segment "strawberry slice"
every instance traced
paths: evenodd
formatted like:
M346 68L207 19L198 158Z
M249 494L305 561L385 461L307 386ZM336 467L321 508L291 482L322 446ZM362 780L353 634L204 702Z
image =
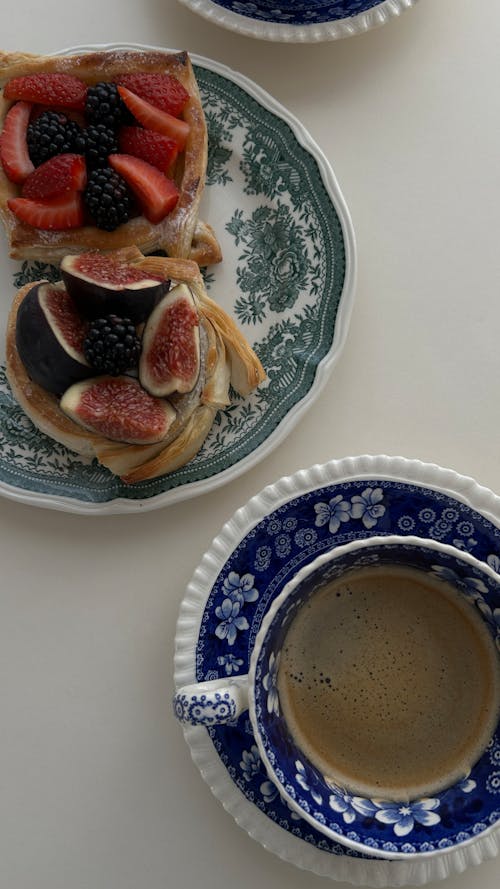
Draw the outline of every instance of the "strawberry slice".
M69 191L83 191L87 182L86 164L83 156L76 154L67 153L58 155L41 164L26 178L21 191L22 197L37 200L53 197Z
M145 128L162 134L174 140L180 150L184 150L189 133L189 124L156 107L138 96L123 86L118 86L119 93L126 106L134 116Z
M155 167L143 160L126 154L111 154L108 159L111 166L123 177L134 193L146 218L154 224L160 222L175 206L179 197L179 192L175 184Z
M6 175L12 182L22 183L35 168L29 156L26 138L27 129L30 117L31 105L25 102L19 102L10 108L6 116L0 140L0 159Z
M171 75L159 73L133 73L123 75L118 79L118 84L126 88L135 94L161 110L167 112L176 117L180 116L189 99L189 94L177 78Z
M175 141L159 133L134 126L124 126L120 129L118 140L121 153L135 156L142 159L156 167L163 173L168 174L171 170L178 154L178 149Z
M33 200L21 197L8 200L8 207L21 221L36 228L47 230L64 230L83 226L84 216L82 193L74 191L65 193L59 196L42 200Z
M64 73L39 73L15 78L7 82L4 88L4 97L9 100L22 100L39 104L83 111L85 107L87 88L86 84L78 78Z

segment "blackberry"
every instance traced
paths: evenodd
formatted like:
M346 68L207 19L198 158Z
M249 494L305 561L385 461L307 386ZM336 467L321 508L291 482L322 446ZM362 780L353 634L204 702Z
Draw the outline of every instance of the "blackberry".
M50 158L63 153L83 153L84 145L81 129L77 123L67 118L64 114L57 112L45 111L28 126L27 133L27 142L30 158L35 167L39 166Z
M89 125L84 132L85 154L88 168L91 169L107 166L109 154L117 153L119 149L116 133L114 129L108 127L103 123Z
M116 84L109 82L100 82L88 89L85 109L88 120L93 123L102 123L111 128L116 128L123 122L126 117L127 109L120 96Z
M90 323L83 347L84 355L91 367L100 372L114 375L118 375L133 368L137 365L141 349L141 345L134 326L129 318L121 318L113 313L105 317L96 319Z
M97 227L107 231L112 231L130 218L132 202L129 190L123 178L110 167L102 167L90 172L84 194L86 206Z

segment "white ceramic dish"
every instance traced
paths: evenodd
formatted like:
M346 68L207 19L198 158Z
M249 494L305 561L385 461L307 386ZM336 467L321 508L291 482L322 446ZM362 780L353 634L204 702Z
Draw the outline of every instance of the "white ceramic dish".
M182 4L209 21L241 35L274 42L307 43L325 42L358 35L384 24L415 5L418 0L385 0L372 8L355 15L339 19L312 23L300 22L293 25L287 21L287 14L283 13L283 22L270 21L245 14L245 9L255 4L229 0L225 5L209 0L178 0Z
M175 687L245 671L248 654L270 599L276 596L303 561L330 546L369 534L392 533L432 536L466 549L498 570L500 566L500 498L473 480L435 465L399 457L361 456L312 467L267 487L233 515L220 532L196 569L181 605L176 636ZM242 827L267 849L295 865L333 879L358 885L385 886L421 885L456 874L500 853L500 830L491 830L481 837L466 836L460 848L448 849L443 843L422 861L382 861L362 856L338 844L330 843L292 816L274 794L260 766L251 727L239 721L236 727L187 727L184 734L195 763L214 794ZM245 602L238 616L246 618L227 646L221 621L220 597L238 587ZM348 497L354 490L367 502L364 516L337 523L333 512L337 496ZM324 517L329 503L333 522L314 521L314 514ZM496 763L500 750L490 751ZM380 508L371 511L371 501Z
M98 465L72 454L36 431L14 401L0 365L0 494L22 503L86 514L122 513L155 509L204 493L237 477L271 452L286 437L323 388L346 340L355 290L356 262L355 240L350 215L331 166L298 120L253 82L218 63L192 55L205 108L210 140L208 172L202 214L213 225L221 242L224 261L209 269L205 279L209 292L234 317L256 349L267 371L269 382L219 415L201 451L185 468L146 483L127 486ZM0 259L5 297L0 314L3 341L9 306L8 294L28 280L59 277L57 270L39 263L16 264L8 259L5 239L0 240ZM91 51L95 46L68 48L60 53ZM124 45L105 45L99 49L118 49ZM141 49L139 45L127 43L126 48Z

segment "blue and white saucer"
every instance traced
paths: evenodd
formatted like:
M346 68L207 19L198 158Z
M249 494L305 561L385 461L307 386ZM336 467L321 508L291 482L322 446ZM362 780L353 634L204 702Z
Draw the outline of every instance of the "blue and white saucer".
M178 0L184 5L209 21L245 36L269 41L295 43L315 43L354 36L384 24L413 6L418 0L296 0L292 3L277 3L271 0Z
M378 534L408 534L434 538L468 551L498 570L500 563L500 498L471 479L434 465L399 458L365 456L335 461L300 472L265 489L241 508L223 528L194 573L181 606L176 636L175 687L195 682L247 673L252 645L269 604L302 565L333 546ZM196 764L216 797L250 835L283 859L319 874L358 885L387 886L419 885L448 876L496 855L500 850L500 830L486 832L481 820L481 800L475 800L473 782L465 789L468 806L478 813L477 826L456 850L440 846L436 855L417 861L390 861L370 858L327 839L289 809L267 776L257 750L248 716L244 714L235 725L185 728L185 736ZM498 755L498 791L500 808L500 749L491 755Z

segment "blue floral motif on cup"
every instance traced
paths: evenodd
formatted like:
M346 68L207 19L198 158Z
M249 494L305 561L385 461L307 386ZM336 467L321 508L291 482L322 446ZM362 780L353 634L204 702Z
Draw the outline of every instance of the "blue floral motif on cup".
M235 718L236 712L236 703L228 692L223 693L218 691L210 694L201 694L196 697L185 695L177 695L174 700L174 711L177 719L183 723L208 726L216 724L222 720L229 721Z
M420 850L422 842L438 844L439 848L450 847L464 840L457 838L478 830L478 824L494 824L499 817L500 770L490 767L494 744L500 744L500 726L493 742L469 775L446 790L432 797L403 801L391 801L361 797L334 783L320 772L303 754L289 734L285 721L281 718L277 680L281 647L297 608L303 605L319 586L365 564L391 564L402 549L406 563L417 570L423 570L452 583L481 614L498 644L500 640L500 592L495 581L472 565L458 559L453 554L437 553L426 545L395 543L342 554L342 558L319 565L296 585L274 615L259 653L255 674L255 710L261 739L267 758L288 795L306 816L311 814L337 836L373 848L384 848L383 843L391 842L398 853ZM351 502L358 505L353 518L361 518L375 505L383 508L377 518L384 515L381 492L373 499L373 489L366 489L360 496L351 498ZM315 509L325 525L329 520L315 504ZM481 822L476 811L477 800L481 799ZM334 506L348 502L336 495ZM456 810L456 820L449 814ZM335 511L329 508L330 518Z

